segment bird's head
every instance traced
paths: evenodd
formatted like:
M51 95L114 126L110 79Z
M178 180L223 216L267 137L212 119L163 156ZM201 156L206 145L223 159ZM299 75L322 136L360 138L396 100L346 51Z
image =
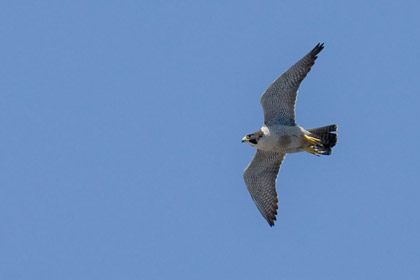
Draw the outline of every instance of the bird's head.
M242 138L242 143L245 142L246 142L250 145L256 147L258 143L258 142L263 136L264 135L262 131L260 129L260 131L253 133L249 134Z

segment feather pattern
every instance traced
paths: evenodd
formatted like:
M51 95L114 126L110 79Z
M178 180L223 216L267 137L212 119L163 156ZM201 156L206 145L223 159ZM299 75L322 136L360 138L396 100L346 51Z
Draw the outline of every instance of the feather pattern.
M301 83L311 69L312 65L314 65L318 53L324 48L324 44L317 44L312 50L289 69L270 85L270 86L261 97L261 102L264 112L264 123L268 126L278 124L293 126L296 125L295 118L295 106L298 90Z
M244 179L248 189L256 205L263 216L272 227L275 221L278 207L277 204L278 202L276 188L276 181L280 167L284 159L286 154L278 152L257 150L257 151L253 159L244 172Z

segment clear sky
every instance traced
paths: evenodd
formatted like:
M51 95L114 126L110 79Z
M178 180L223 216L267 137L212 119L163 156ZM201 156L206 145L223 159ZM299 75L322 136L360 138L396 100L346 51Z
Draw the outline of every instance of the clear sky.
M420 36L419 1L131 1L77 1L3 1L0 5L0 125L0 279L297 279L420 279L420 265L419 94ZM338 123L339 141L331 156L316 157L307 153L286 156L278 180L279 207L276 225L271 228L256 209L243 181L242 172L254 155L256 149L240 142L243 136L259 129L264 121L259 97L272 82L319 42L325 42L325 48L301 87L297 104L297 122L307 128Z

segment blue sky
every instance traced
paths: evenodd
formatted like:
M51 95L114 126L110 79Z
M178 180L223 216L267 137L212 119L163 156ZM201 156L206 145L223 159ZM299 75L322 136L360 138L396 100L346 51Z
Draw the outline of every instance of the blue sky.
M420 25L418 17L419 1L356 1L345 2L331 1L130 1L8 1L0 4L0 85L1 89L0 116L1 129L0 146L0 279L416 279L420 277L420 251L419 108ZM278 179L279 210L276 225L271 229L255 207L242 179L242 172L254 155L255 149L240 142L243 135L260 129L263 119L259 98L269 84L318 43L324 41L325 47L312 70L301 86L297 104L297 122L307 128L337 123L339 127L339 141L332 156L318 157L305 153L287 155Z

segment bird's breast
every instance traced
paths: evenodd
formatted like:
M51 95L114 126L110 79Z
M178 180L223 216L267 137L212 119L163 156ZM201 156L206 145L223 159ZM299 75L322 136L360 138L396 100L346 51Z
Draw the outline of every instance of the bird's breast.
M279 125L281 126L276 126L269 129L270 133L262 138L258 144L260 144L258 148L263 150L270 151L277 151L289 153L293 153L299 151L302 144L302 136L303 134L301 128L298 126L285 126Z

